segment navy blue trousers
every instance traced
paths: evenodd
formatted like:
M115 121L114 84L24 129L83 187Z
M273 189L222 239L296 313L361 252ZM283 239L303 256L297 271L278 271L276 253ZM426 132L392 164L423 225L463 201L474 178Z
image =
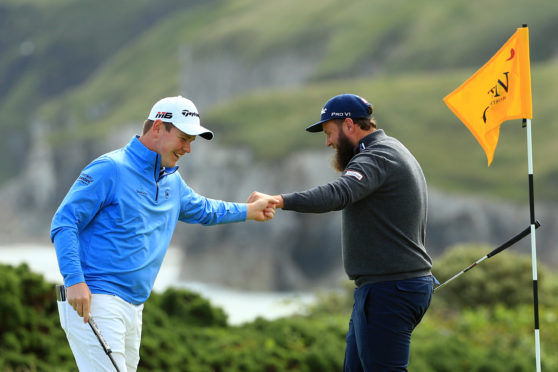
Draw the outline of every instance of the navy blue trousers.
M389 281L367 284L355 289L354 296L354 304L346 340L346 349L344 365L344 372L364 371L369 372L392 371L406 371L409 362L411 335L414 328L418 325L430 304L432 296L434 283L438 281L432 276L395 281Z

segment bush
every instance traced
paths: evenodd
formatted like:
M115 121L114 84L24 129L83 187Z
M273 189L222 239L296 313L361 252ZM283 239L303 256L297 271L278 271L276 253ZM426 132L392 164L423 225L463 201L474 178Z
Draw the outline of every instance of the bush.
M532 306L522 305L512 309L500 304L493 308L481 308L464 310L459 314L450 315L433 307L413 334L410 365L413 372L443 372L447 371L458 372L490 372L533 371L535 367L535 355ZM558 334L553 331L558 314L557 309L541 308L541 349L542 371L558 371L558 355L554 352L558 347Z
M139 371L241 371L245 372L316 371L338 371L342 369L353 288L348 285L345 291L320 295L321 300L309 308L308 316L293 316L272 321L261 319L239 326L228 326L224 310L215 307L199 295L186 290L169 289L160 294L154 292L145 305ZM479 372L532 371L534 367L533 319L530 288L530 267L523 256L503 253L462 276L435 294L431 307L413 335L409 369L415 372L470 371ZM0 317L0 371L75 371L75 363L64 334L59 325L53 285L45 282L41 276L31 272L26 265L15 267L0 265ZM542 366L544 370L558 370L558 334L554 330L558 315L554 302L556 297L556 278L541 266L541 306L540 311ZM435 263L435 273L442 281L489 252L487 247L461 246L451 251Z
M74 359L67 343L65 335L59 324L54 285L44 281L42 275L31 272L26 264L15 267L0 264L0 294L0 316L2 320L0 324L0 370L7 371L13 370L26 371L54 371L60 367L70 369L75 367Z
M154 328L148 325L148 318L144 319L144 333L141 354L140 369L158 371L178 370L183 371L314 371L337 371L342 368L344 349L344 334L347 320L343 317L332 315L325 317L306 318L298 316L270 321L259 319L251 323L236 327L221 326L201 327L193 324L181 327ZM168 324L174 323L171 317ZM152 308L150 317L155 313Z

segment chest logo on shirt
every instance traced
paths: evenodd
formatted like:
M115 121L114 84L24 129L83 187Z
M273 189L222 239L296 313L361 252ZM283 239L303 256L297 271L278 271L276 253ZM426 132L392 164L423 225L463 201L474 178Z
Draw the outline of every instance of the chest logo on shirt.
M352 170L347 170L345 173L345 175L354 177L355 178L359 181L361 181L363 177L363 175L359 172Z
M140 195L147 196L148 196L147 192L144 189L143 185L140 184L136 190L136 193Z
M164 193L165 197L166 200L167 198L167 201L170 197L170 190L168 189L166 189Z

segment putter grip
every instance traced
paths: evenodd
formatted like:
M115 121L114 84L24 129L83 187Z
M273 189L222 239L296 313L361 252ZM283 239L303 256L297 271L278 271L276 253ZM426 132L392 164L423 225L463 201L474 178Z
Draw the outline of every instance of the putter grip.
M108 344L101 333L97 325L91 317L90 317L88 322L91 328L101 344L106 354L110 354L112 352Z

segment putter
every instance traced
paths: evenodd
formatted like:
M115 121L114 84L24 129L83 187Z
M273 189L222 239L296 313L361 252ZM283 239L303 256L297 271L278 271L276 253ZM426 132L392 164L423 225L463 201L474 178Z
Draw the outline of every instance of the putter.
M89 317L88 323L98 340L107 356L108 356L115 368L117 372L121 372L120 371L112 355L112 351L102 334L96 323L94 321L92 317ZM66 301L66 289L64 285L56 285L56 292L57 300L62 302Z

